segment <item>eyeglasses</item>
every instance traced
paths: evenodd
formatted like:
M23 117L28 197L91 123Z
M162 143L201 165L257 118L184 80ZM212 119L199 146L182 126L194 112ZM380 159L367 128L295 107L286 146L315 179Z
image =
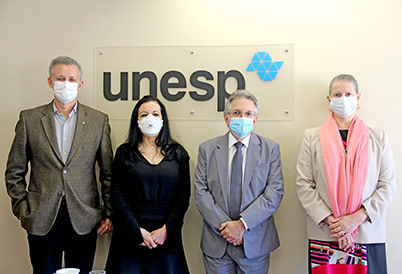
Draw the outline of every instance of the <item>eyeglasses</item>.
M234 110L236 111L229 112L229 115L233 117L239 118L244 117L249 118L253 118L255 116L254 112L250 111L248 111L244 113L240 111Z

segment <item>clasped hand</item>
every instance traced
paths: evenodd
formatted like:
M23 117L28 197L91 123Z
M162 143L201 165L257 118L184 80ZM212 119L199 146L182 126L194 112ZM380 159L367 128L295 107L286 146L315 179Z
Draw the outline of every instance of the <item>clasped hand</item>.
M101 219L101 223L98 229L97 228L97 233L101 236L113 230L112 221L111 222L110 218L106 218L102 220Z
M222 237L225 239L230 243L234 245L239 245L243 243L243 236L245 229L243 223L239 220L235 221L229 221L222 223L219 229L221 232Z
M147 246L150 249L155 248L159 245L163 245L167 237L167 233L166 226L165 224L162 228L149 232L146 229L140 228L141 233L144 241L139 245L143 246Z
M328 216L325 220L328 226L331 231L331 237L338 239L338 243L340 248L347 252L354 250L354 239L352 234L360 225L360 224L364 222L366 218L365 214L360 210L359 210L354 213L337 218L332 215Z

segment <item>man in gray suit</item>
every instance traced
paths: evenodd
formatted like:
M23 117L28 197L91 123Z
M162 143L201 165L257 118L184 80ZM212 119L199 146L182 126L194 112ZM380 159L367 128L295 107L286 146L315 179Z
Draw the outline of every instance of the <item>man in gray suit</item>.
M279 246L279 240L273 216L281 201L284 191L279 147L276 143L251 132L258 117L259 104L255 96L243 89L230 94L224 112L224 119L229 129L227 134L210 140L200 145L194 183L196 204L203 218L203 228L201 242L206 273L251 273L260 274L268 272L269 264L269 253Z
M77 92L83 86L81 65L72 58L62 56L54 59L50 64L48 83L54 93L54 99L51 103L31 109L22 111L15 130L16 134L10 151L5 174L6 187L12 203L12 210L28 234L29 250L34 273L49 274L62 267L62 256L64 251L65 266L79 268L82 273L88 273L92 268L96 245L97 233L101 235L111 230L109 194L111 172L112 152L110 136L110 128L107 115L77 102ZM101 203L95 173L95 163L99 165L99 175L103 203ZM26 180L28 170L30 174L29 185Z

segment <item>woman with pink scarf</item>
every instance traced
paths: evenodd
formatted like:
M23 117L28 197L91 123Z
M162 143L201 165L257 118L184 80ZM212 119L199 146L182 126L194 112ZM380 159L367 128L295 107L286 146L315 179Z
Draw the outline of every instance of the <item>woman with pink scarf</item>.
M360 96L357 82L353 76L342 74L337 76L331 81L327 98L329 102L330 115L327 120L321 127L306 130L297 163L297 177L296 188L298 196L307 214L307 230L309 241L309 273L358 273L387 274L385 249L386 233L386 212L396 194L396 183L394 162L389 143L384 130L368 127L355 113L359 105Z

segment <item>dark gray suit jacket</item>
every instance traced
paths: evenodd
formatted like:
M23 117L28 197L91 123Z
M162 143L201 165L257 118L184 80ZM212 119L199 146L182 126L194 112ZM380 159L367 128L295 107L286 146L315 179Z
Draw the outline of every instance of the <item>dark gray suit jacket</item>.
M64 165L57 143L52 103L35 108L22 111L15 130L16 134L10 151L5 174L6 187L12 202L13 214L20 219L22 226L32 235L44 235L48 233L56 218L63 194L65 194L68 210L72 224L76 232L80 234L85 234L90 232L100 220L110 214L109 192L111 175L111 163L113 157L110 136L110 128L107 115L84 105L78 103L76 127L70 153ZM97 161L99 168L99 175L104 206L101 205L95 174L95 165ZM27 188L26 175L30 170L30 180Z
M245 254L249 259L267 254L279 246L279 241L273 215L281 202L284 191L279 145L273 141L267 139L255 134L251 133L249 144L246 155L247 159L244 178L241 208L241 215L248 227L243 236L243 244ZM195 198L196 204L204 220L201 244L202 251L210 257L219 258L224 255L228 242L221 236L219 228L222 223L231 220L228 213L228 187L229 183L228 150L228 134L208 141L200 145L194 183Z

